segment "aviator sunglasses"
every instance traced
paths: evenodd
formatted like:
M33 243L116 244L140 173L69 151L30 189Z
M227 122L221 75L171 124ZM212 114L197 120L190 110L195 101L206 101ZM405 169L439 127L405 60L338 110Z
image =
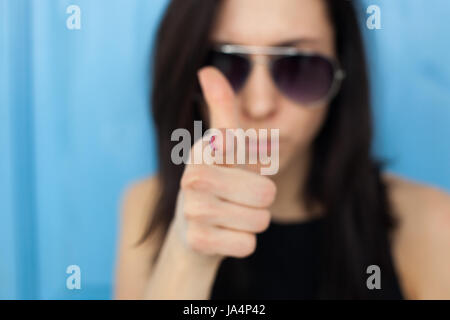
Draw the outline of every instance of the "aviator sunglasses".
M340 88L342 81L345 77L345 72L340 66L337 60L316 53L310 52L293 47L275 47L249 46L229 44L221 44L212 46L207 58L206 64L217 67L223 73L230 83L233 89L237 93L243 88L255 63L263 63L267 65L274 83L281 93L294 102L310 106L318 102L330 100L336 95Z

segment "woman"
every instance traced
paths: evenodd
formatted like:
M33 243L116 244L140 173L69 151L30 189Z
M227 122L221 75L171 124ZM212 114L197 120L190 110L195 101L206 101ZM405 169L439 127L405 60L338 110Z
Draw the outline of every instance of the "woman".
M130 187L124 200L122 230L117 277L117 298L158 299L280 298L407 299L450 298L450 196L442 190L381 172L382 166L370 156L372 134L369 101L369 89L363 48L355 11L351 1L321 0L227 0L223 1L173 0L161 24L157 38L152 103L158 137L159 175ZM279 168L277 175L265 176L259 174L260 163L248 166L208 164L175 165L170 158L172 149L171 133L178 128L187 128L192 134L195 120L200 120L211 128L280 129ZM211 147L198 140L203 148Z

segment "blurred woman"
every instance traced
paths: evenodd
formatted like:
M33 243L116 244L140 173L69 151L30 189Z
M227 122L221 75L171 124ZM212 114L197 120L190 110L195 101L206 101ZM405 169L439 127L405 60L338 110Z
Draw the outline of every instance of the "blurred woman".
M280 299L355 299L450 298L450 196L438 188L421 184L382 172L384 163L371 157L372 125L368 78L364 52L353 1L339 0L202 0L172 0L159 29L154 60L152 104L158 139L159 172L156 176L138 183L127 191L124 202L117 279L116 298L169 299ZM261 163L245 166L210 164L175 165L171 158L172 147L171 133L178 128L185 128L193 134L195 120L202 121L208 128L279 129L279 170L275 176L259 175ZM201 140L194 142L204 148L211 147Z

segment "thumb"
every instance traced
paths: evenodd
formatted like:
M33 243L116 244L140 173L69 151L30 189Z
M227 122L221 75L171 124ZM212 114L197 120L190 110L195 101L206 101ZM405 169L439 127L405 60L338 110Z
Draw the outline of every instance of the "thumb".
M210 120L210 128L222 129L229 128L233 129L238 127L237 115L235 105L235 95L233 90L227 79L225 77L216 67L208 66L198 70L198 77L208 108Z

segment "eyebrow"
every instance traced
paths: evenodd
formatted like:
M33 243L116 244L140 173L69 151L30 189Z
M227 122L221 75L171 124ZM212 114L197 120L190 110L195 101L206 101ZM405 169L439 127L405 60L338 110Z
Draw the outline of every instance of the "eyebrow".
M293 46L305 43L312 43L317 42L317 40L313 38L297 38L295 39L287 40L273 44L273 46L278 46L282 47L287 46Z
M310 43L314 43L318 41L317 40L313 38L308 38L304 37L306 38L297 38L286 40L285 40L271 44L268 46L281 47L290 47L306 43L306 44ZM229 41L213 41L213 44L218 45L230 44L235 45L245 45L242 43L235 42Z

